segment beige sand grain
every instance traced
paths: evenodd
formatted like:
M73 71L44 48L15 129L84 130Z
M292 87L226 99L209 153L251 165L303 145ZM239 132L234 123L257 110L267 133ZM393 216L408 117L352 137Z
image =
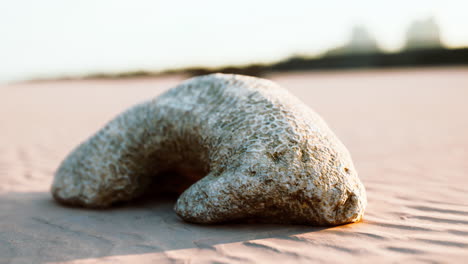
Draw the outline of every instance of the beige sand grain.
M0 86L0 263L289 263L328 262L332 263L393 262L430 262L463 263L468 256L468 94L468 68L443 68L433 69L282 74L270 76L321 114L350 150L361 178L367 188L369 205L363 222L333 228L275 225L227 225L205 226L188 224L180 220L172 210L173 201L144 201L104 211L65 208L54 203L49 194L53 173L64 156L75 146L124 109L136 103L159 94L183 80L175 77L158 79L63 81L13 84Z

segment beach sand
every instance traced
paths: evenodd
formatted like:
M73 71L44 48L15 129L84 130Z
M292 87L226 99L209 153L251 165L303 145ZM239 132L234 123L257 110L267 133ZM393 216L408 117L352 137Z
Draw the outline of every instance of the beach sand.
M425 69L374 70L279 74L267 76L288 89L320 113L349 149L361 178L367 189L368 205L363 222L330 228L286 225L238 224L205 226L185 223L172 211L174 201L165 199L135 202L107 210L88 210L63 207L52 201L49 191L54 171L65 156L77 145L129 106L158 95L180 82L183 77L172 77L140 79L27 82L0 86L0 263L256 263L309 263L313 262L344 263L406 262L419 263L463 263L468 257L468 68L433 68Z

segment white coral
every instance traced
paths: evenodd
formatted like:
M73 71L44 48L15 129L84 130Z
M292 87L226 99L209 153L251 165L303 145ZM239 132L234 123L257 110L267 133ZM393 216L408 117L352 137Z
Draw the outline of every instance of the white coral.
M193 184L179 198L175 207L176 213L186 221L201 223L214 223L249 218L253 218L266 222L295 223L319 225L335 225L358 221L362 218L367 201L364 187L358 178L348 151L317 114L284 89L267 80L238 75L213 74L191 79L172 89L157 98L138 105L121 114L76 149L63 161L56 174L52 189L53 196L62 203L90 207L105 207L119 201L131 200L145 192L159 191L168 185L153 189L164 174L170 171L184 183Z

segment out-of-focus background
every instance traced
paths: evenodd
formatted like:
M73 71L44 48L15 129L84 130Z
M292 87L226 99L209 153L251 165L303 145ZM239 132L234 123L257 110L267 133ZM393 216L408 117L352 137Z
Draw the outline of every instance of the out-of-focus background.
M166 71L175 72L185 71L194 75L213 71L236 72L254 75L280 71L366 67L387 67L468 64L468 35L468 2L461 0L411 0L378 1L368 0L342 1L338 0L322 1L297 0L285 1L252 1L242 0L231 2L208 0L193 1L113 0L86 0L78 1L50 0L36 1L17 0L0 2L0 81L92 76L97 77L115 77L152 75Z

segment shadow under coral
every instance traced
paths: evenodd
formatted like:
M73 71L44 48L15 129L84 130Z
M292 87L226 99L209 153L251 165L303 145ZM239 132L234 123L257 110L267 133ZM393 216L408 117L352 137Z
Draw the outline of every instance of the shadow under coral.
M241 242L258 239L268 238L291 239L290 236L323 230L323 227L316 227L293 225L282 225L243 223L234 223L219 225L197 225L184 222L173 212L173 205L176 199L166 197L157 199L150 197L103 210L93 210L67 207L61 206L52 200L48 192L32 192L30 193L7 193L0 197L0 263L8 263L13 260L32 261L41 263L103 257L107 256L128 255L163 252L171 250L195 248L211 248L219 244Z

